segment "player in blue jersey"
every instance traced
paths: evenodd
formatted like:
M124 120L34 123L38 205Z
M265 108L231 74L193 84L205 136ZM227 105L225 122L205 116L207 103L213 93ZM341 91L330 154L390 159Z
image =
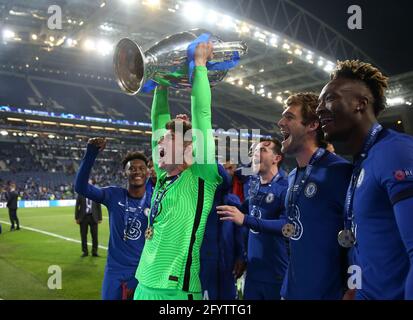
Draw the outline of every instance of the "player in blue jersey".
M280 141L273 139L260 141L254 149L252 161L252 170L257 174L251 177L249 194L242 206L244 214L234 206L217 206L218 213L222 215L222 220L229 220L249 228L248 239L247 272L244 290L244 300L279 300L281 286L288 264L287 242L281 233L281 228L285 223L284 199L287 188L287 178L278 171L283 158ZM281 226L278 233L266 232L266 221L277 221Z
M239 207L241 204L239 199L236 195L231 193L231 176L222 165L218 164L218 171L224 182L216 189L214 203L208 218L203 241L201 248L201 255L200 260L201 264L200 273L203 297L206 300L234 300L236 297L236 279L240 277L244 272L245 258L245 249L243 243L241 228L228 221L220 221L216 211L216 206L225 204Z
M317 110L326 139L342 143L347 152L353 155L355 168L346 203L345 230L355 241L354 248L355 260L361 271L361 283L357 286L356 299L413 299L413 137L382 128L377 122L378 115L385 107L386 100L384 94L387 84L387 79L378 69L367 63L359 61L341 61L331 75L331 81L322 89Z
M150 207L151 193L147 192L145 186L148 174L147 159L143 154L138 152L128 153L122 162L124 171L128 181L127 189L113 186L101 188L88 184L89 175L98 153L104 150L107 141L103 138L91 138L88 143L86 153L80 165L75 182L75 191L80 194L94 201L105 205L109 213L109 224L110 232L107 261L102 288L102 299L107 300L131 299L137 285L135 274L145 242L144 232L147 226L147 217Z
M154 167L152 156L151 155L148 159L148 166L149 176L146 183L146 190L152 194L156 184L157 180L157 175L155 170Z
M285 278L282 290L282 297L286 299L341 299L346 289L345 277L347 269L346 252L337 242L337 234L342 229L343 221L343 205L352 170L352 165L343 159L323 149L326 145L316 112L319 97L310 93L299 93L288 97L285 109L278 124L284 137L282 144L282 151L295 157L298 166L288 175L289 186L286 198L287 221L282 230L284 235L290 238L290 260L287 274Z

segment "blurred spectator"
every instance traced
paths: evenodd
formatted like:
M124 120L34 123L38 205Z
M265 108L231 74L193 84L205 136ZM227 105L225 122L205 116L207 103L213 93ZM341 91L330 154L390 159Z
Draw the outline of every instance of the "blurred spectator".
M16 191L16 185L13 183L11 183L9 189L10 190L6 193L7 207L9 212L9 216L11 224L11 226L10 231L19 230L20 230L19 220L17 216L18 200L18 194ZM16 227L15 229L15 225L16 223Z
M0 172L2 177L16 181L20 187L16 190L21 200L54 200L75 199L75 194L73 188L73 182L81 159L84 153L84 142L77 140L34 138L27 143L14 143L0 142ZM97 165L92 173L97 185L108 185L121 186L125 183L122 178L122 169L119 165L124 154L137 148L135 146L112 143L110 149L106 150L97 161ZM149 152L149 144L142 144L138 150ZM0 179L0 190L6 188L6 182ZM5 194L3 191L0 195L0 201L5 201Z

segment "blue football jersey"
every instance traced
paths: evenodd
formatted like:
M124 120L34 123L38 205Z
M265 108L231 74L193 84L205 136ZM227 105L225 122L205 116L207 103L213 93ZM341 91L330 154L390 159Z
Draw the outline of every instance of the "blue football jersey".
M257 281L268 283L280 283L284 278L288 262L288 244L287 239L280 234L273 233L256 230L250 226L248 237L247 262L247 278ZM269 221L279 220L285 217L285 208L284 206L285 196L288 185L287 178L281 174L269 184L262 184L258 182L256 194L251 195L252 188L254 188L252 180L259 181L258 176L253 176L249 182L250 188L248 197L243 206L243 212L257 220ZM244 224L249 225L247 216Z
M285 299L341 299L345 289L345 276L347 269L346 252L338 245L337 236L343 225L343 207L347 189L351 177L353 166L347 161L327 151L324 155L314 164L311 173L297 198L292 222L295 227L295 233L290 239L290 261L282 289L281 294ZM295 169L289 174L289 192L291 188L297 189L298 184L304 175L305 168L299 170ZM286 199L286 207L288 207L288 199Z
M361 165L361 170L355 189L353 206L356 242L354 249L356 263L360 266L362 279L361 288L357 290L357 299L404 299L406 285L409 269L411 273L413 257L413 206L408 210L410 214L403 222L396 220L394 205L406 199L413 197L413 137L390 130L383 129ZM410 285L413 289L413 278L410 274ZM405 240L401 235L405 233ZM404 228L405 232L401 232Z

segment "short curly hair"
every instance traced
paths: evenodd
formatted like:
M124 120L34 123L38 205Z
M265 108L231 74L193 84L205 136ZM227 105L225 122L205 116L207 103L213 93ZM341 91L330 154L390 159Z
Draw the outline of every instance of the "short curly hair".
M331 80L342 78L344 78L362 81L370 90L374 98L373 105L375 116L378 116L386 107L386 102L385 91L388 87L388 77L384 76L380 70L368 63L357 60L347 60L343 61L338 61L335 69L330 75Z
M124 170L126 166L129 161L136 160L142 160L145 164L147 167L148 163L148 158L141 152L133 151L135 152L128 152L124 158L123 157L122 164Z
M301 93L297 93L289 96L286 102L286 107L293 105L301 105L301 114L303 119L302 124L306 126L312 122L319 122L319 118L316 113L316 110L318 106L318 97L315 93L309 92L305 92ZM326 147L327 144L324 138L324 133L321 128L321 124L317 129L317 143L319 147Z

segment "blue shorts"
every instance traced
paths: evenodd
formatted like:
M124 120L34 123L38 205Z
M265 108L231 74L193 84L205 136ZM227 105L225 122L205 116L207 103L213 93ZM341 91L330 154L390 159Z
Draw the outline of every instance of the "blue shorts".
M109 271L105 270L103 282L102 287L102 300L132 300L138 282L135 276L135 270L132 271L118 272Z
M248 273L245 280L244 293L244 300L280 300L281 298L280 294L282 282L276 283L268 283L254 280L248 278Z

